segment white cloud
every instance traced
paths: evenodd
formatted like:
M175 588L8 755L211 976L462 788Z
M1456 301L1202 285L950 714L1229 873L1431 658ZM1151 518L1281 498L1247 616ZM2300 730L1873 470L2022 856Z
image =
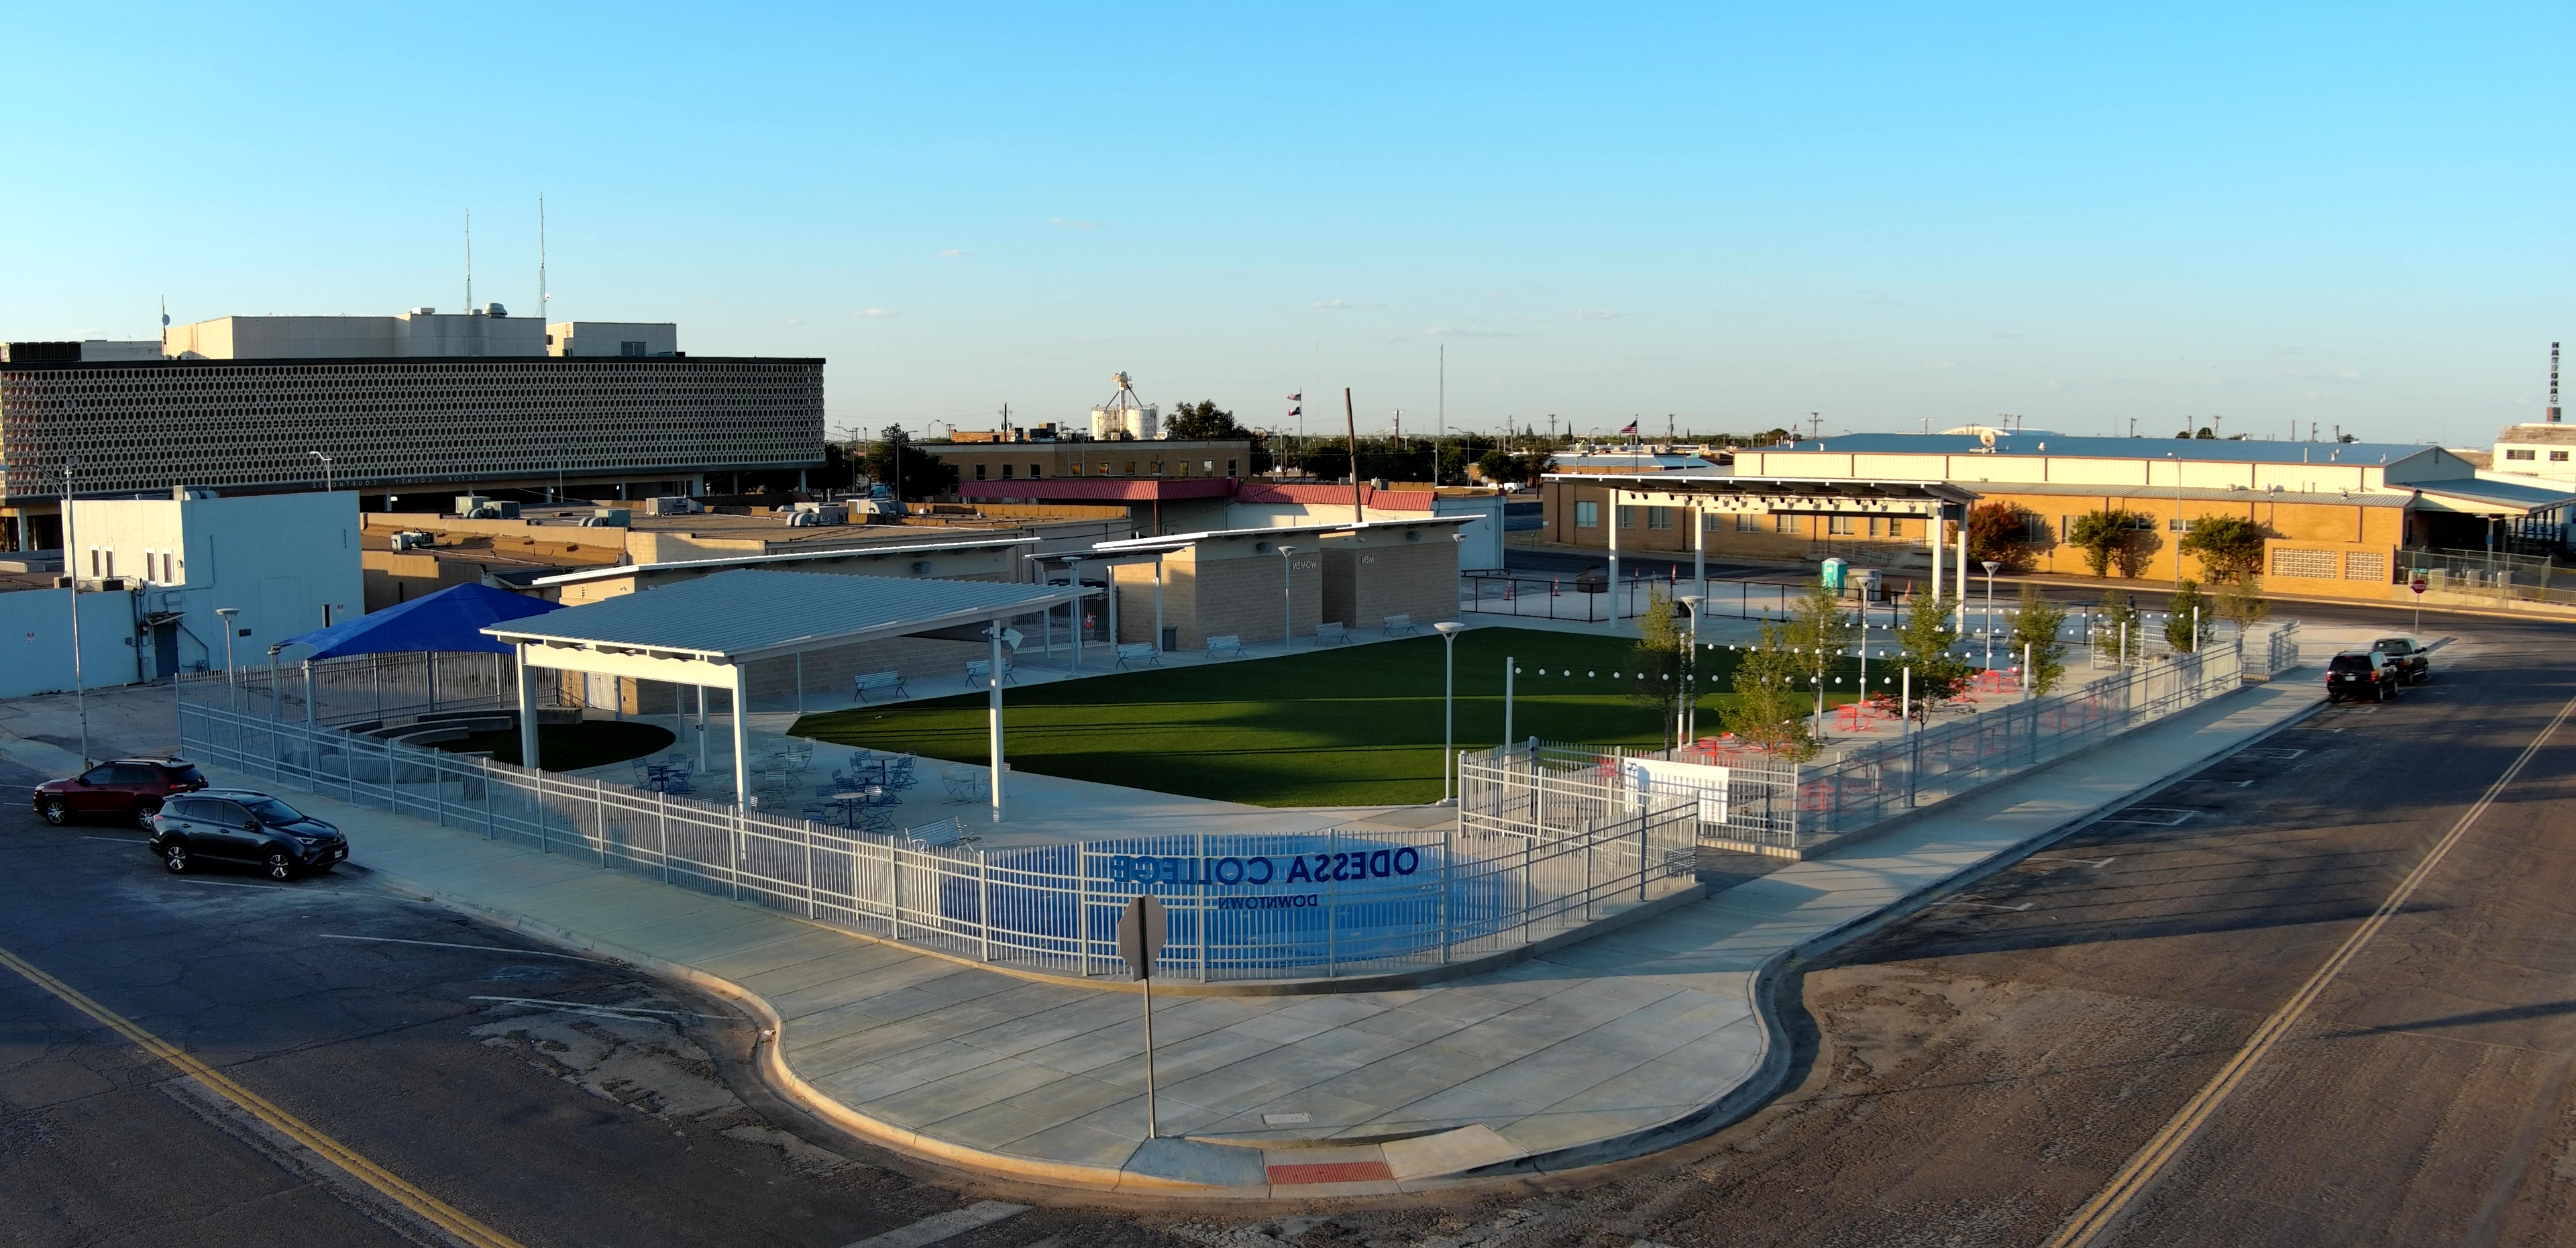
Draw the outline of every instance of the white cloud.
M854 316L862 318L895 318L903 315L900 311L886 308L869 308L853 313Z
M1624 314L1613 310L1576 310L1570 314L1576 319L1588 321L1606 321L1620 318Z
M1385 309L1388 304L1376 302L1353 302L1340 299L1315 301L1310 305L1313 309L1325 310Z
M1060 217L1050 217L1049 224L1060 227L1081 230L1090 230L1104 227L1107 223L1087 220L1071 219Z
M1945 358L1931 363L1928 367L1938 370L1954 370L1959 366L1952 360Z
M1425 334L1436 336L1450 336L1466 338L1517 338L1525 335L1504 331L1457 327L1434 327L1424 330Z
M940 258L962 258L972 255L969 251L962 249L946 249L935 254Z

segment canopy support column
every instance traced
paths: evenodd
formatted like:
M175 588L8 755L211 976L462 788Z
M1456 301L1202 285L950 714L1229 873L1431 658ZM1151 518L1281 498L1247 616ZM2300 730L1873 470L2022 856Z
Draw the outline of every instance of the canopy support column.
M988 672L988 722L991 818L997 824L1004 820L1004 783L1005 760L1002 679L1004 671L1003 641L1004 618L996 617L991 621Z
M522 647L520 659L517 665L517 695L519 710L522 766L533 772L540 768L539 740L532 667L527 658L526 648Z
M1610 488L1607 493L1606 514L1600 518L1607 531L1608 569L1608 582L1606 587L1611 596L1611 617L1614 624L1619 617L1617 604L1621 601L1617 596L1621 591L1618 536L1619 528L1618 490Z
M734 755L734 771L738 810L749 809L747 742L745 715L747 685L743 665L737 664L732 667L731 733Z

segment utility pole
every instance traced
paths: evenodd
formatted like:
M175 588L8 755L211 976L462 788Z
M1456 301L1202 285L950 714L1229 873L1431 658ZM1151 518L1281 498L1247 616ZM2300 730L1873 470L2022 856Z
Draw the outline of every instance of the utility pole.
M1441 481L1441 447L1445 439L1445 343L1438 347L1438 362L1436 428L1432 479L1436 487Z
M1811 412L1812 440L1820 440L1821 419L1819 413Z

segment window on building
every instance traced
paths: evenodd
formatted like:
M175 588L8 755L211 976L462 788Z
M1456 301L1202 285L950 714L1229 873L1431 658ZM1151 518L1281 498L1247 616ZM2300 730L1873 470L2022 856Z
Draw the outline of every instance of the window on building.
M1163 476L1164 470L1164 465L1163 461L1150 461L1151 475Z
M1837 514L1828 517L1828 534L1834 536L1856 536L1858 529L1857 521L1859 517Z
M1043 465L1036 463L1031 463L1028 478L1034 480L1043 478Z
M983 480L987 479L987 465L980 463L974 465L974 479L979 480Z
M1137 469L1136 461L1126 461L1124 467L1124 474L1131 477L1136 475Z
M2535 460L2535 452L2531 449L2508 449L2504 452L2506 460L2527 461Z
M1904 519L1897 517L1888 517L1886 523L1886 536L1892 539L1904 537Z
M1575 526L1580 529L1598 528L1598 503L1590 501L1580 501L1575 504Z
M2550 451L2548 457L2551 462L2568 462L2570 458L2570 452L2564 451Z
M1215 461L1212 459L1203 460L1203 472L1212 476L1215 469Z
M2025 516L2025 541L2034 544L2043 544L2048 541L2052 526L2046 518L2035 514Z
M1230 478L1236 477L1238 474L1237 468L1238 464L1238 460L1229 458L1226 462L1226 475Z
M1800 532L1799 517L1793 514L1775 513L1773 516L1774 532L1778 534L1796 534Z
M620 349L619 353L621 357L641 357L647 355L647 343L643 341L623 340L620 344Z
M1617 527L1621 529L1634 529L1636 525L1636 515L1637 507L1623 505L1615 507Z
M1666 506L1648 506L1646 510L1647 529L1652 530L1671 530L1673 508Z
M1000 464L1000 478L1004 480L1012 480L1013 476L1015 465L1008 463Z
M1075 461L1071 466L1071 474L1077 476L1083 475L1084 467L1083 463L1079 461Z
M1733 530L1740 533L1755 533L1760 531L1761 516L1755 513L1746 512L1735 514Z
M2169 517L2166 521L2167 531L2176 532L2188 532L2197 521L2175 517Z

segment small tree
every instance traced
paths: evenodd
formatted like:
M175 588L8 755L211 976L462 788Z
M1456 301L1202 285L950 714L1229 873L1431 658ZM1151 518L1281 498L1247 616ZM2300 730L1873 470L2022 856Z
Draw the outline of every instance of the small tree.
M873 480L886 486L904 501L919 501L954 490L959 478L959 468L916 448L898 427L888 427L882 439L870 445L862 462L863 469Z
M1795 687L1804 666L1803 656L1791 652L1785 623L1762 622L1760 643L1743 655L1730 678L1734 702L1720 711L1721 723L1737 738L1776 757L1795 762L1814 756L1818 748L1807 726L1805 699Z
M2225 586L2217 601L2218 614L2237 626L2240 631L2268 618L2271 608L2269 601L2260 595L2259 577L2247 576Z
M2177 652L2195 651L2214 635L2217 614L2212 603L2201 591L2197 582L2185 579L2170 599L2164 632L2170 646Z
M1687 697L1685 671L1689 637L1677 614L1673 600L1663 587L1652 587L1646 607L1636 619L1641 635L1631 654L1637 681L1629 693L1632 700L1657 711L1662 718L1667 749L1675 744L1679 712Z
M1795 604L1785 630L1790 646L1806 660L1809 678L1814 688L1813 704L1819 720L1824 712L1823 691L1831 665L1853 641L1853 619L1841 610L1839 595L1825 585L1821 576L1809 585Z
M2075 518L2069 527L2070 542L2081 549L2088 569L2095 576L2105 576L2115 556L2129 540L2132 527L2132 513L2114 508L2089 512Z
M1163 420L1160 431L1165 438L1177 440L1210 440L1250 437L1236 422L1232 413L1219 409L1212 400L1203 400L1196 403L1182 403Z
M2063 645L2060 635L2066 615L2065 609L2043 598L2035 586L2025 584L2022 588L2012 634L2013 650L2017 656L2026 650L2029 656L2028 686L2034 694L2044 695L2053 691L2064 676Z
M2265 538L2260 526L2250 520L2233 516L2212 516L2198 519L2178 543L2178 552L2197 557L2207 578L2214 584L2227 585L2252 577L2261 571L2265 553Z
M1967 521L1970 557L1976 561L1996 560L2015 571L2026 570L2035 548L2031 534L2038 514L2021 504L2005 501L1979 503L1971 509Z
M1949 653L1960 637L1952 622L1960 601L1954 596L1915 595L1899 633L1903 666L1909 670L1915 720L1926 723L1938 705L1957 699L1975 675L1972 665Z
M2098 635L2092 640L2094 645L2111 654L2127 653L2132 663L2142 658L2143 636L2137 637L2133 645L2128 640L2137 629L2138 614L2133 600L2129 594L2116 590L2107 590L2097 606Z

